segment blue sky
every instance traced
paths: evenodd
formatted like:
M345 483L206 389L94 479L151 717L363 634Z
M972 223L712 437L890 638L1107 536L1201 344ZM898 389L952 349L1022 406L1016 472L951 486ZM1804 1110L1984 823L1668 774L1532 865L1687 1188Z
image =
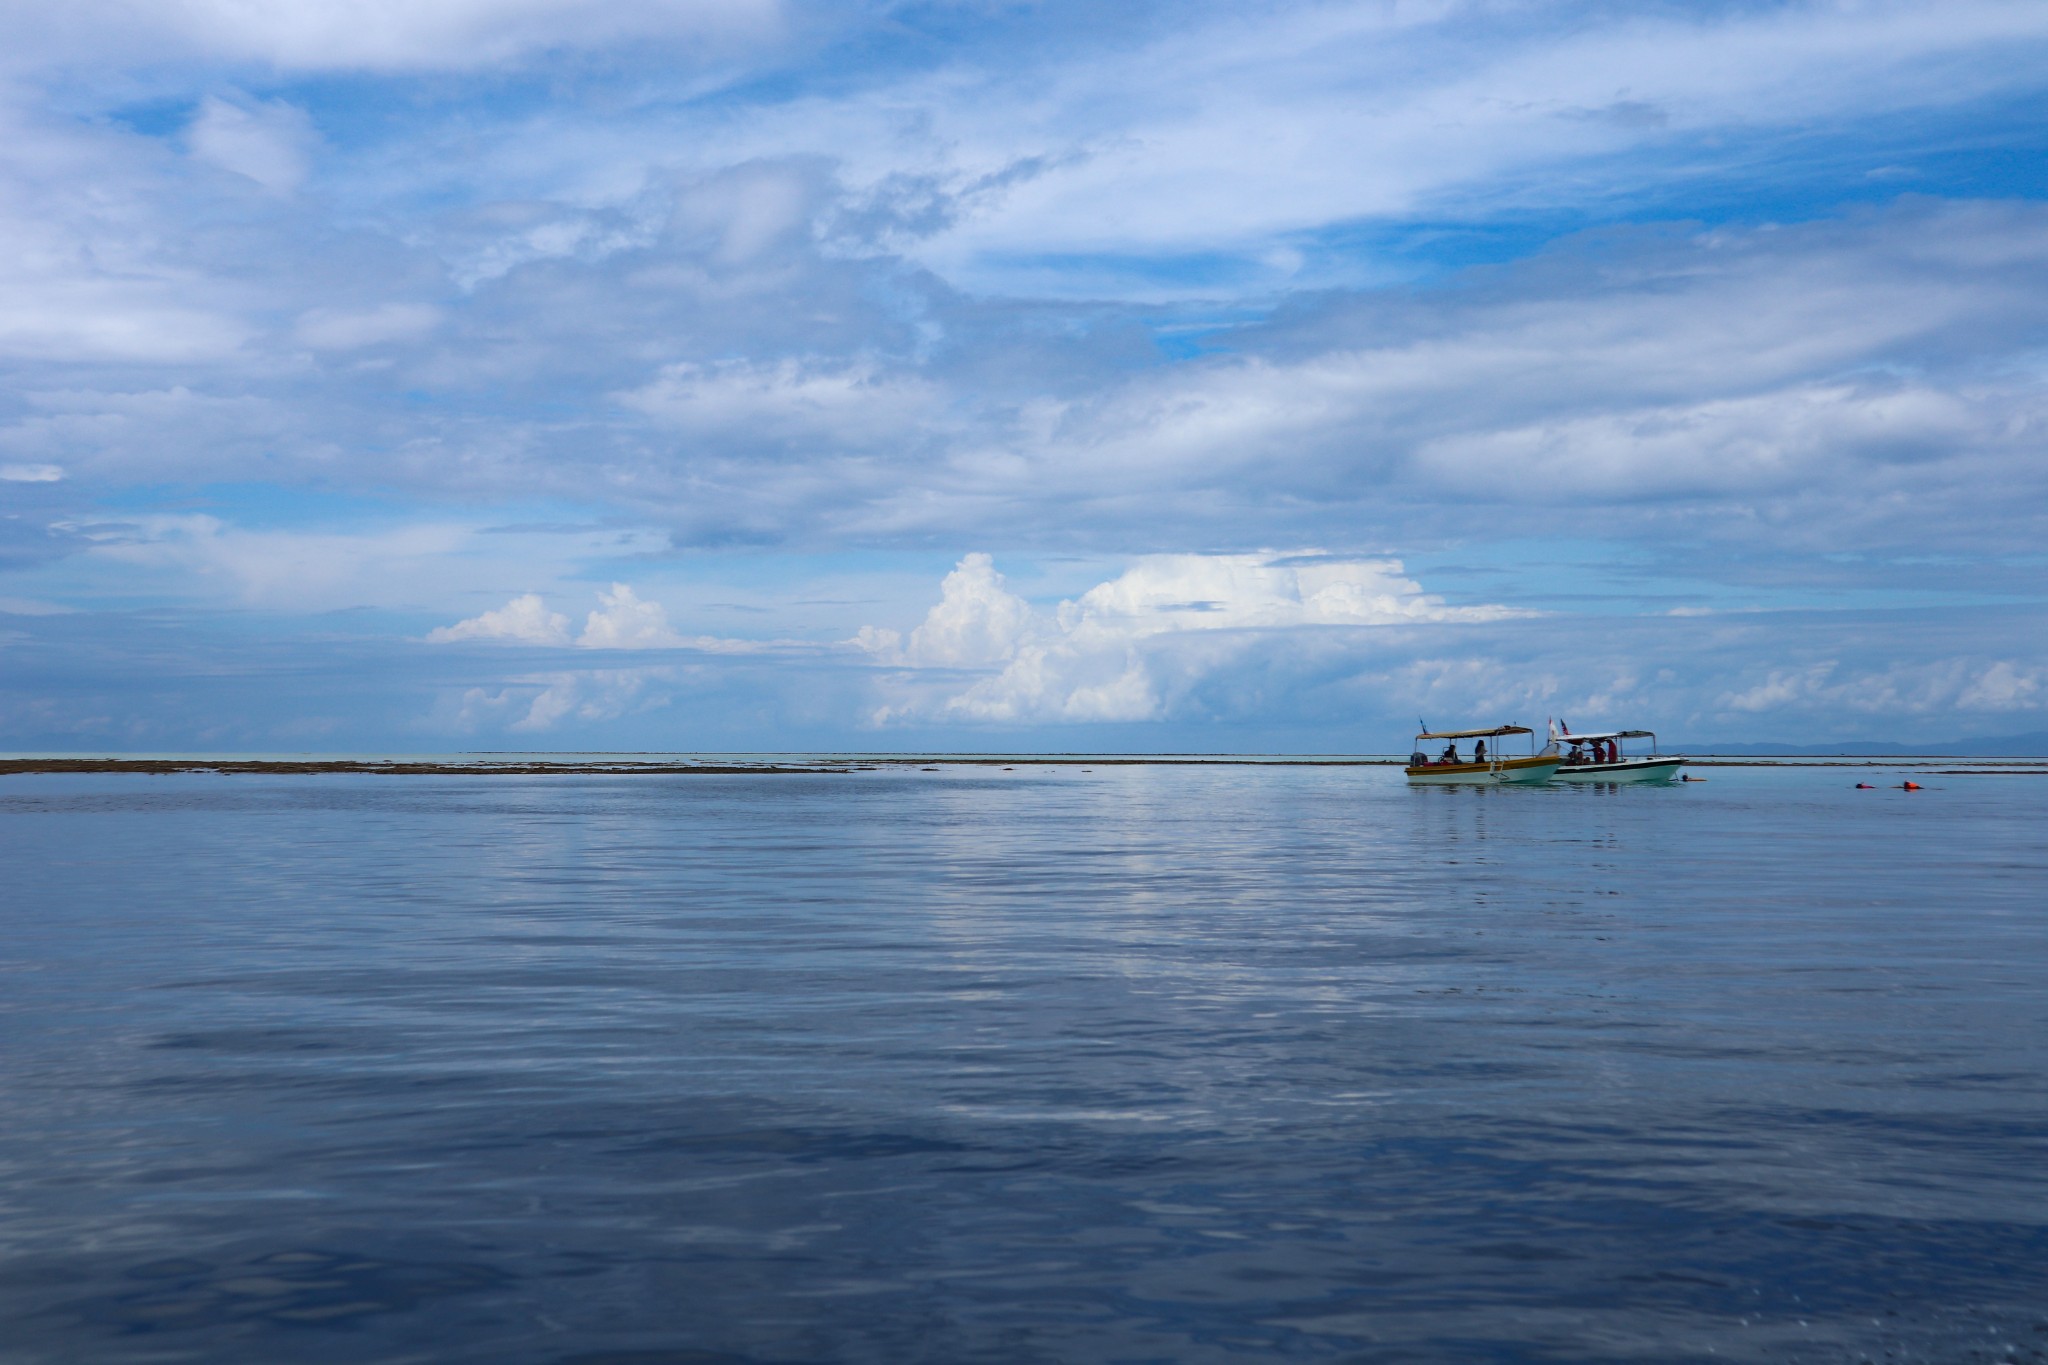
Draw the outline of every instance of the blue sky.
M2048 11L2029 3L1042 3L734 0L82 0L0 14L0 742L18 749L1401 748L1412 719L1638 724L1697 739L1934 739L2048 729L2043 530L2048 428Z

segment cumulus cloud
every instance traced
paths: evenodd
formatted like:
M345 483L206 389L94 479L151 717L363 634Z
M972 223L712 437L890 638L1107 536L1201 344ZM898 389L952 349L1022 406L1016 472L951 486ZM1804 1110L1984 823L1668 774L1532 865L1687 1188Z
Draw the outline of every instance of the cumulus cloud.
M867 626L852 642L880 663L911 670L886 682L895 697L874 713L876 724L911 719L995 722L1160 720L1204 678L1253 651L1285 647L1287 635L1307 629L1504 620L1518 614L1499 606L1453 606L1423 591L1396 560L1364 560L1316 555L1168 555L1144 557L1120 575L1044 613L1010 591L988 554L966 556L941 584L941 600L908 636ZM964 679L928 675L982 674Z
M434 629L424 638L433 643L453 643L471 640L495 640L551 646L567 646L570 642L569 617L548 611L540 595L528 593L515 598L502 608L488 611L449 626Z
M640 600L629 585L615 582L609 590L599 593L601 606L589 614L577 644L585 648L624 649L671 648L687 643L668 625L665 612L660 603Z
M941 582L941 598L905 642L896 632L864 626L856 638L860 646L882 659L915 667L984 668L1006 664L1025 642L1040 632L1043 623L1038 612L1026 601L1009 592L990 555L971 552Z
M431 631L424 638L428 643L445 644L472 641L494 641L599 650L653 650L682 649L721 654L749 654L773 648L789 648L797 642L767 642L702 635L686 637L672 628L661 603L641 598L629 584L615 583L598 593L599 606L588 613L581 631L571 637L569 617L549 611L540 594L523 594L502 607Z

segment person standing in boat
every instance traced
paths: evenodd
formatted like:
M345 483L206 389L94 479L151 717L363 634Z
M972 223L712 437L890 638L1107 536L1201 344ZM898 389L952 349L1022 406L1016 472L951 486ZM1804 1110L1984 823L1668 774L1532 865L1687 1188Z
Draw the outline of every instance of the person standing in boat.
M1476 741L1473 759L1474 763L1484 764L1487 760L1486 741L1482 738Z

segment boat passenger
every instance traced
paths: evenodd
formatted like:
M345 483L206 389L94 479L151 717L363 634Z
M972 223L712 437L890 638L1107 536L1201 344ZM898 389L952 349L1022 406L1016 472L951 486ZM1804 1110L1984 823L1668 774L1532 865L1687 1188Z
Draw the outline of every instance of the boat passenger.
M1440 764L1455 764L1460 762L1454 740L1445 749L1439 760Z
M1476 743L1473 759L1473 763L1485 763L1487 759L1487 751L1484 739L1480 739Z

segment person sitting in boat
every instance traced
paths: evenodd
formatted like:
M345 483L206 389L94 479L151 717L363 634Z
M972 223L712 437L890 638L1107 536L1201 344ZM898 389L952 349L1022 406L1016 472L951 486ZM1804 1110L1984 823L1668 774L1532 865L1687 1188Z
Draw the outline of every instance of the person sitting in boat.
M1580 742L1574 742L1564 761L1566 765L1577 765L1586 761Z
M1455 741L1451 741L1447 746L1439 760L1440 764L1456 764L1460 762Z

